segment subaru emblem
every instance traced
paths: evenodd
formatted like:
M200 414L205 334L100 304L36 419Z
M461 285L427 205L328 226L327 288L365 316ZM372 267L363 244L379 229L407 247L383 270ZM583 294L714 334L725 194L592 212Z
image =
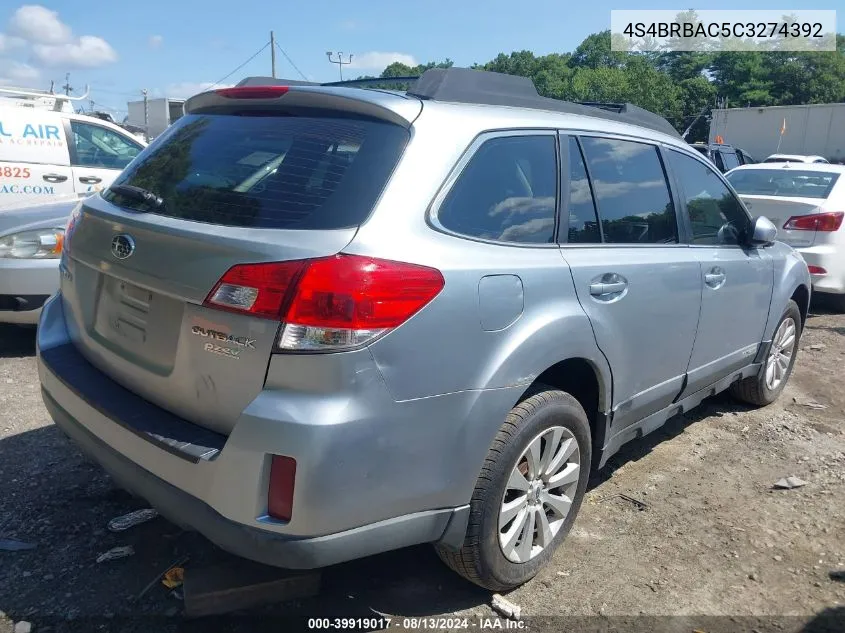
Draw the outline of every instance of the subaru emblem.
M125 259L132 255L135 249L135 243L132 237L126 234L119 234L114 237L111 244L111 250L113 255L118 259Z

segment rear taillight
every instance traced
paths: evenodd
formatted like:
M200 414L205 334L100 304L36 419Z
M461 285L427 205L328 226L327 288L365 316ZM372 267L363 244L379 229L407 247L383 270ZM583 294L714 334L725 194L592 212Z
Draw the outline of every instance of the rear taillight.
M278 343L279 349L294 351L333 351L362 345L402 324L432 300L443 289L444 279L438 270L423 266L354 255L337 255L332 257L276 263L238 265L227 271L206 299L204 305L282 321L283 326Z
M289 86L245 86L226 88L215 90L216 94L225 98L242 99L257 99L276 98L288 93Z
M292 457L272 455L268 492L268 515L282 521L290 521L292 515L293 499L295 483L296 462Z
M789 230L808 230L830 232L838 230L842 224L845 213L841 212L829 212L815 214L798 216L794 216L788 219L783 228Z
M808 265L808 270L811 274L820 275L826 275L827 271L823 267L812 265Z
M223 275L205 301L206 305L239 312L244 312L269 319L282 319L283 311L297 277L308 263L304 260L278 263L246 264L234 266Z

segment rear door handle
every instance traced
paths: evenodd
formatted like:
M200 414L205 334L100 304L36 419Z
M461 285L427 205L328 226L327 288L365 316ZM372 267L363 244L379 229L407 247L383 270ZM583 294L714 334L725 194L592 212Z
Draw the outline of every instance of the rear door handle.
M617 282L603 283L599 282L590 284L590 291L591 295L596 296L615 294L624 291L627 286L627 282Z
M82 176L78 179L81 184L97 184L103 181L101 178L94 176Z
M43 175L42 178L44 181L52 183L58 183L65 182L68 178L67 176L59 174L48 173Z
M723 270L717 267L712 269L707 273L705 275L705 283L707 286L715 289L723 285L726 279L726 276Z

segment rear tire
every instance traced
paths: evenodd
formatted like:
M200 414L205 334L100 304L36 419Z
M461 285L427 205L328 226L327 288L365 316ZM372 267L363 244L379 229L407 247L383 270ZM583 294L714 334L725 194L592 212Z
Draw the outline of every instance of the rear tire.
M592 459L589 421L580 403L571 395L544 385L539 385L511 410L490 448L472 496L467 532L461 550L455 551L436 545L437 552L446 565L471 582L492 591L508 591L530 580L546 565L572 526L586 490ZM521 481L516 470L524 476Z
M766 406L775 401L783 390L792 372L797 355L802 327L801 313L796 302L790 299L775 329L773 338L768 347L765 359L757 375L752 376L733 384L730 390L732 395L740 401L757 406ZM790 328L792 328L792 338L790 343ZM785 350L789 352L788 356L784 355Z

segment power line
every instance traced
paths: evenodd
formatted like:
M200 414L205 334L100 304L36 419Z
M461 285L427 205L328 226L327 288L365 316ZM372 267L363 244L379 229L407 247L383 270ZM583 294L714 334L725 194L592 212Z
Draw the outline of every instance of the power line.
M276 46L283 55L291 65L299 74L303 80L308 81L308 79L304 73L299 69L288 55L281 47L276 41Z
M93 91L122 96L130 96L137 97L141 95L141 91L139 90L129 92L106 89L101 88L97 87L98 88L92 88L92 92Z
M268 47L270 46L270 42L268 41L254 54L243 63L226 75L212 84L209 88L211 88L219 84L241 69L248 64Z

